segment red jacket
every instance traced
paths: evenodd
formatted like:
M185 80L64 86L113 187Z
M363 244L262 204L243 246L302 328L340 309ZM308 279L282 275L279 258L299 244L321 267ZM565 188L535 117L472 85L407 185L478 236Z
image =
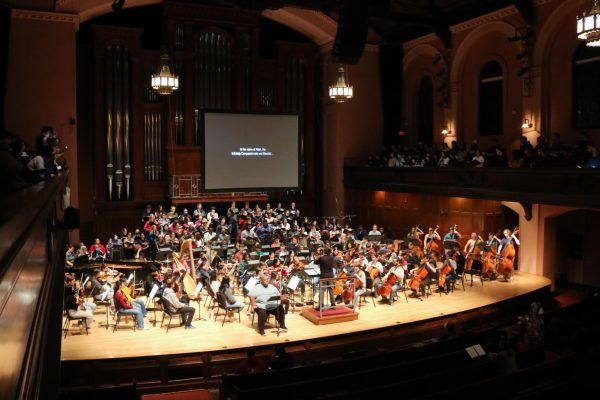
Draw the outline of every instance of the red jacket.
M97 246L99 246L103 254L107 253L106 252L106 247L102 244L98 244ZM95 245L96 247L96 244L94 242L89 248L89 252L92 253L94 248Z
M114 301L115 299L117 309L133 309L133 306L127 302L121 290L119 290L115 292L114 297Z

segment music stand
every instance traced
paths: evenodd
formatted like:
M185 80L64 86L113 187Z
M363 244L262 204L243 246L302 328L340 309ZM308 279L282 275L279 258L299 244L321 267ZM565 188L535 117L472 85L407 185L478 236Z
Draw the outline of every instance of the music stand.
M281 335L280 334L280 325L279 320L281 316L280 317L281 295L276 295L278 296L272 296L266 301L277 301L277 314L276 318L277 332L277 336Z

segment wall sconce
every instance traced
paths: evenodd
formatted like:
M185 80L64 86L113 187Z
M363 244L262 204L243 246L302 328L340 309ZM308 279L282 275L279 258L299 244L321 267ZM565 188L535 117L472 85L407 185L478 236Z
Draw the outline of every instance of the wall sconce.
M445 128L443 129L442 129L441 133L443 136L447 136L451 134L451 130L450 130L446 128Z
M528 120L530 119L525 119L522 124L521 127L523 129L529 129L533 127L533 124Z

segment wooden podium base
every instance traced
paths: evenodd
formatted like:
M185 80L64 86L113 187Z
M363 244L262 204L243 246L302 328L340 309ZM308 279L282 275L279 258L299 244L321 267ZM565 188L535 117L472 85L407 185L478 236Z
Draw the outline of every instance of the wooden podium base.
M320 317L320 313L312 307L306 307L302 309L301 315L316 325L323 325L358 320L358 313L353 312L353 310L345 306L338 306L334 309L325 309L322 314L322 318Z

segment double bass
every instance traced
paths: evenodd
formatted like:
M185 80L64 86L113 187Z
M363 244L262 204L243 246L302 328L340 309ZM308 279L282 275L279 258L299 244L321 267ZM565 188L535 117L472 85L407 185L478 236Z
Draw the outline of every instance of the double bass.
M516 254L516 250L512 242L512 236L517 234L519 231L519 227L516 227L508 238L506 246L502 249L501 256L502 257L501 262L502 266L501 273L507 280L511 277L514 271L514 259Z
M472 269L472 268L474 261L481 261L482 255L482 250L480 246L479 248L479 244L483 242L483 239L479 235L472 249L465 255L466 261L465 266L465 270L469 270Z

